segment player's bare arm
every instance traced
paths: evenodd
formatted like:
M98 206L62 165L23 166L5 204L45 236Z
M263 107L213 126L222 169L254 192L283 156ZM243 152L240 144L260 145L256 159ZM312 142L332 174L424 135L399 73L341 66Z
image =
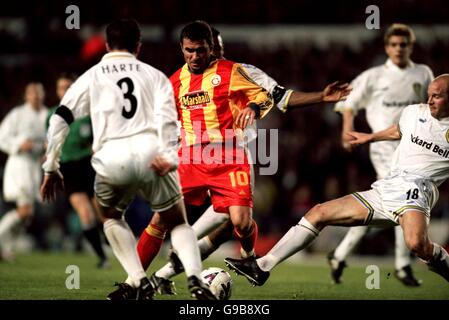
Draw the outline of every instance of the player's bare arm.
M40 189L40 193L43 201L48 201L48 202L52 201L56 198L56 194L58 190L63 190L64 186L63 179L63 177L59 170L49 173L45 173L43 182Z
M353 122L354 124L354 113L352 110L348 109L344 111L343 110L342 117L342 134L341 139L342 147L347 151L352 151L353 146L348 142L352 140L352 139L348 132L354 131Z
M397 140L401 138L401 135L398 124L395 124L384 130L373 133L364 133L353 131L347 133L352 138L349 142L350 144L355 146L363 144L368 143L379 141L392 140Z
M293 92L288 102L288 107L297 107L306 106L312 104L324 102L337 102L345 99L351 91L352 89L348 83L342 83L338 81L331 84L327 85L323 91L317 92L299 92L297 91Z
M337 102L343 100L345 100L347 96L348 96L352 89L352 87L347 83L342 83L339 81L334 82L334 83L327 85L323 91L323 102Z

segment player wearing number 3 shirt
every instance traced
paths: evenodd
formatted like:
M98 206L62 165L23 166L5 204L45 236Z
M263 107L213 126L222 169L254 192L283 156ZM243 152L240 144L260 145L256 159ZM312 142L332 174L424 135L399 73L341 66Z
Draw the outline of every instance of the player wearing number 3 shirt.
M48 143L47 158L43 166L46 176L40 192L45 200L52 200L58 180L59 157L63 143L68 133L70 124L74 119L90 115L93 129L93 148L92 165L96 172L95 183L95 194L105 220L104 225L105 233L114 253L128 274L129 280L126 285L136 289L135 295L107 295L110 300L136 298L140 300L150 300L155 292L149 281L137 255L135 238L122 215L138 191L147 201L153 210L160 213L161 224L168 226L167 230L171 231L172 244L186 269L189 290L193 296L199 299L215 299L210 290L201 283L200 276L202 267L194 232L187 223L176 169L178 164L178 142L177 115L171 83L163 73L136 58L140 50L140 28L134 20L122 19L109 24L106 30L108 52L99 63L86 72L72 85L64 96L59 107L51 118L48 133Z

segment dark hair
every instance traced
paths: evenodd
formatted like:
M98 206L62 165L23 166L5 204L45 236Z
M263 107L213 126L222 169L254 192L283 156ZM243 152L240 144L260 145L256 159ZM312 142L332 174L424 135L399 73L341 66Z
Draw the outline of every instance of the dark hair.
M220 35L220 31L213 27L211 27L211 29L213 37L218 37Z
M140 41L141 35L140 28L137 22L133 19L121 19L113 22L108 25L106 29L106 39L107 43L111 49L123 50L124 49L132 53L136 51L138 44Z
M58 75L57 80L62 79L67 79L73 82L77 79L77 75L75 73L67 72L62 72Z
M188 39L194 41L198 41L205 40L212 49L213 43L212 30L208 23L204 21L198 20L186 25L182 30L180 36L180 43L182 43L183 39Z
M413 31L408 25L397 23L395 23L390 26L386 31L384 37L384 43L387 45L391 36L403 36L407 38L409 43L410 44L414 44L416 40L416 39L415 35Z

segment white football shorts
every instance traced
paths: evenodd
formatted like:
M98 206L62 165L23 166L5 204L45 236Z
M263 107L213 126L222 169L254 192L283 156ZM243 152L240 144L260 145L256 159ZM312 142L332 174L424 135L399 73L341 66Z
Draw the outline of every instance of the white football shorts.
M29 204L33 204L35 200L40 200L39 190L41 182L42 173L39 159L34 159L24 155L11 155L6 162L4 173L3 188L4 197L5 201L15 202L19 206Z
M439 194L437 187L432 181L416 175L401 173L393 174L384 179L379 180L372 184L372 189L367 191L357 192L352 195L364 205L368 210L368 216L365 222L366 225L370 225L399 224L399 217L409 210L416 210L420 211L426 216L428 221L430 220L430 212L438 200Z
M143 134L121 139L108 140L92 157L92 165L96 172L96 176L94 186L95 193L101 205L107 207L112 207L120 211L125 211L136 194L140 192L142 196L149 204L152 210L159 212L164 211L170 208L182 198L178 175L176 171L170 173L162 177L158 175L150 168L150 164L158 152L158 141L156 136L152 134Z

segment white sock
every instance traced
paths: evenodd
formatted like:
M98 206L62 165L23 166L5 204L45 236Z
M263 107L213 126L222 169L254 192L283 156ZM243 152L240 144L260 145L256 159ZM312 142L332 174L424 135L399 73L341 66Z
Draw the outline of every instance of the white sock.
M396 226L395 229L395 266L396 270L399 270L406 266L411 264L411 261L410 252L406 245L402 228L401 226Z
M171 240L173 248L177 254L183 265L185 270L186 276L189 277L194 275L200 278L200 274L202 269L202 264L201 262L199 249L197 243L197 239L193 230L192 227L187 224L182 224L175 227L171 232Z
M207 236L198 241L198 245L200 253L200 257L205 257L201 259L203 260L208 257L211 253L215 251L216 248L214 247ZM156 276L161 277L165 279L169 279L176 275L176 273L171 263L167 263L155 273Z
M334 257L339 261L344 261L348 255L360 241L362 237L366 234L370 227L364 226L358 226L356 227L351 227L343 239L335 250Z
M193 229L198 239L201 239L222 224L228 220L229 220L229 214L218 213L213 210L213 206L210 206L199 218L192 226Z
M15 209L10 211L6 212L0 221L0 239L15 226L21 223L22 220L16 210Z
M159 277L161 277L165 279L169 279L174 276L176 275L176 273L171 263L170 262L166 264L157 271L156 271L155 275Z
M140 284L140 279L146 277L146 274L142 266L136 250L137 244L136 240L131 230L128 225L124 220L112 219L107 219L103 225L105 234L115 255L125 270L132 281L131 285L137 288Z
M298 224L290 228L289 230L277 243L265 256L256 260L259 267L265 271L270 271L275 266L295 253L307 247L318 235L320 231L317 229L303 217Z

